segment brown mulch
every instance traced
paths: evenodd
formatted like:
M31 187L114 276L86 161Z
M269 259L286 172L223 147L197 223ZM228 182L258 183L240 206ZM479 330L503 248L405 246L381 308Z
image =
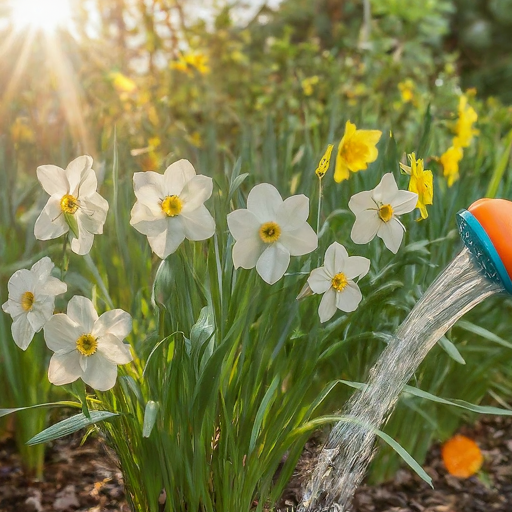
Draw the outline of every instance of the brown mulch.
M393 480L379 486L363 486L357 491L354 502L354 512L512 512L512 418L486 417L471 427L463 427L459 432L476 440L483 452L485 459L482 476L474 476L468 479L459 479L447 474L440 457L440 445L433 446L424 465L425 470L433 478L434 490L409 470L403 469L398 472ZM0 512L101 512L106 511L129 512L129 508L124 499L122 476L98 441L89 437L82 447L78 436L58 440L49 447L46 458L44 482L24 475L12 438L8 437L0 442ZM311 469L321 444L313 439L307 446L296 473L282 499L280 511L292 510L300 498L302 481Z
M19 456L12 438L4 439L0 444L0 512L101 512L105 511L130 512L130 507L125 503L122 475L110 459L99 441L93 438L88 438L83 446L79 446L82 439L78 436L71 436L53 442L47 451L45 461L45 476L43 481L28 477L22 469Z
M354 512L512 512L512 417L483 417L473 426L465 426L460 429L460 433L475 440L483 453L485 462L479 475L464 479L457 478L447 473L441 458L441 448L438 443L431 448L423 467L433 480L434 490L408 468L399 470L392 481L376 486L362 485L356 492L353 504ZM283 497L281 506L284 511L287 505L290 511L296 505L302 493L302 483L305 474L309 473L316 454L322 446L314 440L307 445L303 456L297 467L296 473Z

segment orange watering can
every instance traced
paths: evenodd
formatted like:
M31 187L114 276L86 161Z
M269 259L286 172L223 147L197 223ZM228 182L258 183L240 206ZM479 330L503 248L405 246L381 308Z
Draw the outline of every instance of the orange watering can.
M502 285L506 291L512 294L512 244L510 236L512 232L512 202L504 199L490 199L484 198L475 202L466 210L459 211L457 215L457 223L462 240L470 252L480 265L487 278Z

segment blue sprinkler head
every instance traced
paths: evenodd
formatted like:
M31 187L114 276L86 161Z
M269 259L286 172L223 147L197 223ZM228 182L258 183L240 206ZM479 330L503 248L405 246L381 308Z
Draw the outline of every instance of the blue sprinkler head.
M503 286L508 293L512 294L512 240L510 236L512 232L512 202L501 199L480 199L474 203L466 210L462 210L457 213L457 224L463 242L481 267L484 274L488 279Z

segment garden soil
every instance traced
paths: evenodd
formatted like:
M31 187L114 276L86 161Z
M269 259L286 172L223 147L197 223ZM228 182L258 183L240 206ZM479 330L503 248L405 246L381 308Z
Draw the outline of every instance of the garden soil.
M467 479L460 479L447 474L440 456L440 445L435 445L431 449L424 467L433 480L434 490L410 471L401 468L392 481L378 486L362 486L355 495L354 512L512 512L512 418L495 418L485 417L471 427L462 427L461 433L476 440L483 452L485 461L481 474ZM0 512L100 512L107 511L130 512L124 497L122 475L98 439L89 438L81 447L78 435L53 442L48 450L45 465L45 480L41 481L28 477L22 470L12 437L8 435L0 440ZM281 501L279 512L294 510L302 491L302 487L314 466L315 457L322 446L313 438L308 444L299 463L295 474Z

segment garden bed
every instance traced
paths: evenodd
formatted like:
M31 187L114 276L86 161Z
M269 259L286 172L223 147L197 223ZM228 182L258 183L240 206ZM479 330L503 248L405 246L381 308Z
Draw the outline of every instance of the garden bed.
M459 479L448 474L442 463L439 445L434 445L431 449L424 467L432 478L435 488L431 489L413 473L405 469L398 471L394 479L380 486L362 486L357 492L355 502L355 512L510 512L512 508L512 418L484 417L472 427L462 427L461 433L476 440L484 454L485 462L480 475L465 479ZM76 436L55 441L47 452L45 481L37 481L26 476L23 472L11 436L0 441L0 512L64 512L68 511L91 512L109 511L130 512L124 498L122 475L97 439L90 438L80 447L80 437ZM305 474L311 469L319 445L312 440L308 445L297 469L297 473L283 496L281 510L290 510L297 504Z

